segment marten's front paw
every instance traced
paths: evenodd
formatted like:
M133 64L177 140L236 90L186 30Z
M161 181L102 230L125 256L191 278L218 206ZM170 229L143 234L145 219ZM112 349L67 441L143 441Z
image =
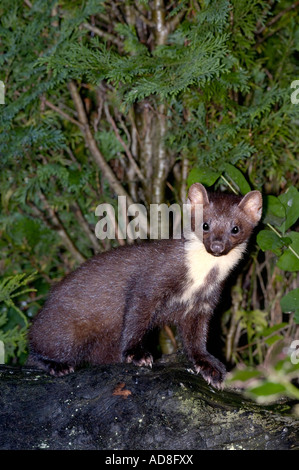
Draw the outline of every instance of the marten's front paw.
M134 350L132 349L127 351L124 355L124 362L131 363L132 363L138 366L147 366L152 367L153 359L152 355L146 351L143 351L145 350L139 348Z
M196 359L198 360L194 363L194 367L196 372L201 374L205 380L216 388L221 389L223 386L223 382L225 378L226 374L226 370L224 365L217 359L211 355L206 355Z

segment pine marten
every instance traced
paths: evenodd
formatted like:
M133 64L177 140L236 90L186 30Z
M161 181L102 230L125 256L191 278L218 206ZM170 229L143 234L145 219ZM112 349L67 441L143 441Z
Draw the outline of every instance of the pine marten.
M219 300L225 278L241 259L253 230L261 218L262 200L260 191L251 191L243 197L221 193L208 193L202 184L196 183L189 188L188 202L191 206L191 235L185 238L145 242L138 244L125 246L94 256L66 277L53 288L43 308L34 319L29 334L30 353L28 364L37 365L54 375L63 375L73 371L80 364L103 364L121 362L152 366L153 356L145 349L143 340L146 333L155 327L172 324L178 327L185 350L197 373L201 373L204 379L216 387L220 387L226 373L224 365L206 350L209 321ZM194 213L197 203L203 205L202 238L197 237Z

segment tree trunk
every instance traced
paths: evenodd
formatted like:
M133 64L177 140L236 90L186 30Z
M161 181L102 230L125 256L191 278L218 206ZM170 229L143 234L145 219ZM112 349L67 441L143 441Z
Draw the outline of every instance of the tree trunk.
M217 391L205 383L202 378L189 372L190 364L172 358L159 362L151 369L124 364L108 365L83 369L64 377L54 378L36 370L25 368L20 369L0 366L0 449L33 449L156 450L166 450L267 449L299 449L299 420L290 415L290 404L285 403L269 406L260 406L229 390Z

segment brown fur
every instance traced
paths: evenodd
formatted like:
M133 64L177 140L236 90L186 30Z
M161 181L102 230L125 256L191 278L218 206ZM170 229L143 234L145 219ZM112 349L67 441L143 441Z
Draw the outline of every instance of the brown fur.
M121 247L106 253L100 254L87 261L53 288L43 308L34 320L29 334L30 348L29 363L37 365L56 375L60 375L69 372L82 363L99 364L126 361L141 365L152 365L152 356L144 348L143 339L146 333L156 326L175 324L179 328L186 351L196 370L216 386L220 385L225 375L225 367L206 350L209 320L218 301L224 279L241 257L253 228L260 218L261 195L256 191L242 199L228 195L208 195L202 185L196 184L189 189L189 201L192 206L201 202L204 206L204 220L210 225L210 230L203 233L203 244L193 232L188 239L148 242L137 245ZM236 224L240 229L238 234L231 234L231 228Z

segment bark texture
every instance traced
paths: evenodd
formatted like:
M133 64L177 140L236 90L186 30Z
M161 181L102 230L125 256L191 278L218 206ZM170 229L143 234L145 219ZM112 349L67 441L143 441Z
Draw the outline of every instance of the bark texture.
M290 404L262 407L247 400L236 392L225 390L221 392L216 391L206 384L201 377L191 374L188 370L189 364L184 362L159 363L150 369L121 364L83 369L62 378L55 378L28 368L20 369L0 366L0 449L62 449L107 450L165 450L270 449L299 449L299 421L290 415Z

